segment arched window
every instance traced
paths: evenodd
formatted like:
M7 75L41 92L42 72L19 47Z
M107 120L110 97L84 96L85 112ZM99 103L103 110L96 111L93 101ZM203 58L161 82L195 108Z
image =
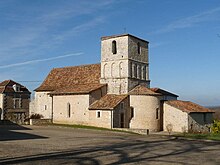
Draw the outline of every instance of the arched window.
M132 77L132 63L130 61L129 72L129 76Z
M115 40L113 41L112 42L112 52L113 54L117 54L117 44Z
M134 64L134 78L137 78L137 64Z
M160 112L158 107L156 110L156 119L159 119L159 112Z
M71 107L70 103L67 103L67 117L70 118L71 116Z
M106 74L107 68L107 64L105 64L103 68L103 77L106 78L108 76L106 75L107 73Z
M139 55L141 53L141 49L139 41L137 44L137 49Z
M137 67L137 78L141 79L141 66L139 64Z
M116 67L115 69L115 63L112 63L111 68L111 77L114 77L115 75L115 71Z
M146 66L143 66L142 69L142 79L145 80L146 80Z

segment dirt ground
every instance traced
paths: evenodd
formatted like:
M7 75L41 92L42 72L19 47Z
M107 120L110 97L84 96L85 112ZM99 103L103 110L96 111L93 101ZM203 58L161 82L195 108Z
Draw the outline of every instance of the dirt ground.
M0 126L0 164L62 164L93 165L106 164L110 165L125 164L150 164L154 165L163 164L179 164L183 165L187 164L194 165L201 164L214 165L220 164L220 142L206 141L175 139L167 136L151 135L146 136L115 132L107 131L90 130L69 128L54 126Z

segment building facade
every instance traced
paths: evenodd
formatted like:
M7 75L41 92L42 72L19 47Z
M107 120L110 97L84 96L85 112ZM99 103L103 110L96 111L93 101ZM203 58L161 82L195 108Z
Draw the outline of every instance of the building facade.
M158 88L150 88L149 68L148 42L130 34L117 35L104 37L101 38L101 64L95 64L60 68L53 68L44 81L35 91L35 100L31 103L32 107L31 113L38 113L44 116L45 119L50 119L55 123L88 125L109 128L120 128L143 129L147 129L151 131L159 131L166 130L165 125L172 119L168 120L174 113L169 114L170 110L165 103L172 100L177 101L178 96L165 90ZM185 122L189 124L191 114L178 113L178 106L176 109L176 115L182 117ZM207 113L212 114L212 112L207 109L201 113ZM200 111L202 108L196 107L194 111ZM177 128L181 126L174 123ZM175 129L177 132L181 129ZM188 104L183 105L187 107Z
M29 115L29 111L30 95L31 94L29 90L27 88L20 84L12 80L6 80L0 83L0 104L1 120L8 120L11 122L19 124L24 124L26 119L28 119Z

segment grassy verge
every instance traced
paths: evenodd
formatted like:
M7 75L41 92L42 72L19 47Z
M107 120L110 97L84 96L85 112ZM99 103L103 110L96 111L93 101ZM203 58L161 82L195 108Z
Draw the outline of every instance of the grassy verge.
M183 135L177 135L177 137L182 137L196 139L202 139L211 140L215 140L220 141L220 134L187 134Z
M136 133L127 131L119 130L111 129L100 127L89 126L83 125L75 125L61 124L50 124L56 126L68 127L72 128L85 129L97 130L106 131L119 132L133 134L138 134Z

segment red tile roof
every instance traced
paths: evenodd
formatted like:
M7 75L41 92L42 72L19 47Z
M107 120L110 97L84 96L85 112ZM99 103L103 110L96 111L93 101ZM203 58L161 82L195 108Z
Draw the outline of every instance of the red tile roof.
M63 95L68 94L87 94L91 92L101 88L107 85L105 84L76 84L78 85L74 85L66 87L60 88L50 93L50 95L61 95L65 94Z
M112 110L126 98L129 96L127 95L118 95L112 94L108 94L104 96L100 99L96 101L92 104L90 105L89 109L92 110Z
M20 91L25 92L29 92L30 93L28 89L24 86L12 80L6 80L0 83L0 93L13 92L15 92L13 88L13 85L16 84L20 86Z
M162 89L158 88L150 88L153 92L160 93L160 94L169 96L180 97L177 95Z
M150 43L149 42L143 39L137 37L133 35L125 33L125 34L114 35L110 36L105 36L101 37L102 42L104 40L105 40L113 38L115 38L127 36L135 38L144 42Z
M164 102L167 103L169 105L179 109L185 112L189 113L193 113L197 112L199 113L203 113L207 112L214 113L214 111L199 105L189 101L173 100L169 101Z
M93 64L89 65L86 65L69 67L59 68L52 69L51 71L44 81L35 91L53 91L62 88L64 88L69 89L66 87L70 87L77 84L77 85L88 84L99 84L99 80L101 76L101 65L99 64Z
M130 95L144 95L157 96L161 96L161 94L159 93L157 93L142 85L139 85L137 86L130 91L129 94Z

